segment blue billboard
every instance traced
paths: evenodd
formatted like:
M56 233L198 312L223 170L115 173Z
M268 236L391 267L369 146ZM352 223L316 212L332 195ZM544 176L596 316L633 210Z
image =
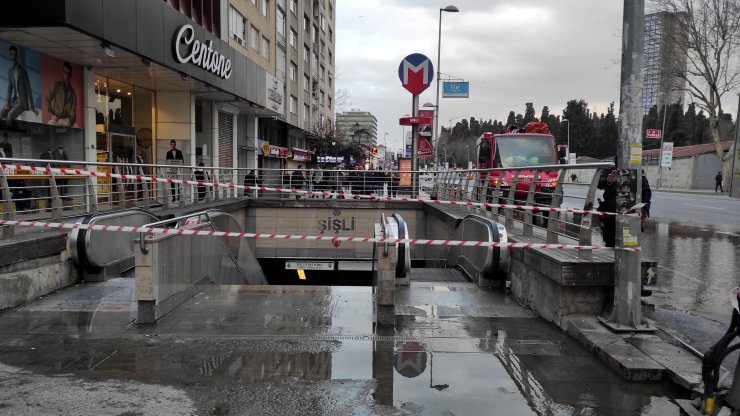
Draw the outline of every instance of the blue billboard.
M469 83L461 81L443 81L443 98L469 98Z

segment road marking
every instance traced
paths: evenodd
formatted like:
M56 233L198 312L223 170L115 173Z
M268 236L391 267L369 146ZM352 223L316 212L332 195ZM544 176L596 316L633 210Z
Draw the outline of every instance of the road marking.
M698 205L685 203L682 205L697 207L710 209L719 210L726 210L725 208L713 207L712 206Z

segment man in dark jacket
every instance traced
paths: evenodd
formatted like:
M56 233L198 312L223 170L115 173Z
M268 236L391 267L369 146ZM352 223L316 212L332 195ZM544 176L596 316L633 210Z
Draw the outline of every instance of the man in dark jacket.
M604 190L601 203L597 210L608 212L616 212L617 182L618 173L616 169L610 170L603 169L601 173L597 188ZM601 216L602 230L602 236L606 247L614 247L616 234L616 217L613 215ZM642 184L641 201L644 205L641 209L641 220L644 221L650 214L651 197L652 193L647 179L643 171L641 177Z
M716 193L718 188L721 194L723 191L723 180L722 171L718 171L717 175L715 177L715 191Z

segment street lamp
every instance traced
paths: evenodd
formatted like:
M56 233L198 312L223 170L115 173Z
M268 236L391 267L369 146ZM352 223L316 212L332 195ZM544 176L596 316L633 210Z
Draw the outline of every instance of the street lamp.
M437 153L437 145L439 125L438 126L439 108L439 90L441 71L440 64L441 56L441 26L442 12L459 12L459 10L456 6L450 5L439 9L438 43L437 72L436 95L435 114L433 138L432 144L433 144L434 163L436 169L438 160Z
M390 133L386 132L384 134L384 150L383 161L384 169L387 168L388 159L387 155L388 151L387 142L387 138L389 134Z
M567 123L567 143L566 162L570 163L569 162L570 154L570 148L569 141L570 143L569 124L569 120L565 118L561 121Z

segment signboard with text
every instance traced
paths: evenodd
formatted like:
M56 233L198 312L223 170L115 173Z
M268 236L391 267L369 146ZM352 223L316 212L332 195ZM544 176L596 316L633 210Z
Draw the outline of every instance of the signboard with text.
M672 164L673 142L664 142L661 153L661 157L660 166L663 167L668 167L670 168Z
M443 81L443 87L442 98L469 98L469 83L460 81Z
M662 131L661 130L653 129L647 129L646 132L646 139L660 139L662 135Z
M419 124L418 132L417 151L417 155L420 157L430 157L433 153L433 143L432 145L433 136L432 132L433 124L434 110L419 110L418 115L420 119L425 119L430 120L430 124Z

